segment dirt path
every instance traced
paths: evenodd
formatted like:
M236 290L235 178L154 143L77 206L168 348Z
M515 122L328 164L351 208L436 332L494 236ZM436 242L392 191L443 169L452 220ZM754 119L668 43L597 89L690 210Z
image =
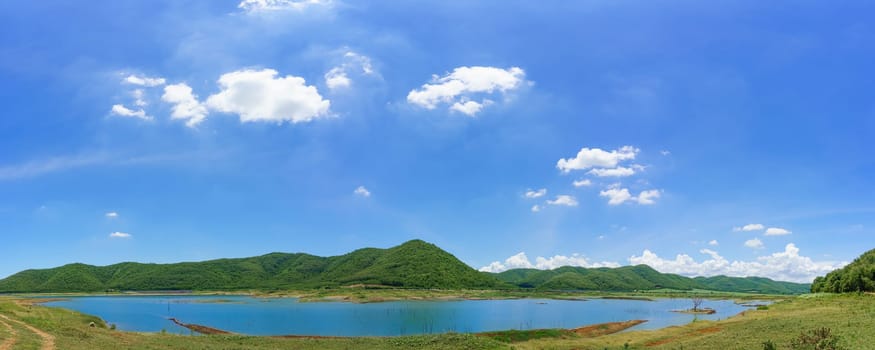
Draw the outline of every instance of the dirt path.
M1 324L8 330L10 334L9 338L0 343L0 350L11 350L17 341L17 331L11 326L7 323L0 321L0 325Z
M43 331L23 322L9 318L4 315L0 315L0 318L4 319L7 321L16 323L26 328L30 331L36 334L42 338L42 345L41 350L55 350L55 346L54 342L55 340L53 336Z

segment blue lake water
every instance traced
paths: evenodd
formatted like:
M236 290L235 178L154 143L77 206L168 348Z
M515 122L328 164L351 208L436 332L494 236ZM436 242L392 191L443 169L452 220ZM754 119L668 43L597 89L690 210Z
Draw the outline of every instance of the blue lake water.
M428 301L405 301L359 304L343 302L299 302L294 298L257 298L246 296L89 296L45 303L49 306L63 307L99 317L123 330L131 331L189 333L187 329L177 326L166 318L173 317L183 322L204 325L241 334L258 335L387 336L453 332L478 332L513 329L572 328L599 323L643 319L648 321L632 329L651 329L690 323L694 318L715 320L729 317L748 309L729 300L706 300L702 306L718 310L714 315L693 315L671 312L671 310L686 309L692 306L690 299L658 299L654 301L595 299L580 301L533 299L498 300Z

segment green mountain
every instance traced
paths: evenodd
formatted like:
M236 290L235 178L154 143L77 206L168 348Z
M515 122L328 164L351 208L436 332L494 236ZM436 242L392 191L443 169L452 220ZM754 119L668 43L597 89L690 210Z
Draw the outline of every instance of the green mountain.
M420 240L414 240L389 249L363 248L341 256L322 257L301 253L273 253L256 257L167 264L147 264L128 262L101 267L82 264L72 264L50 269L23 271L0 281L0 292L96 292L110 290L146 291L151 290L273 290L328 288L362 284L410 288L467 289L506 289L628 291L664 288L681 290L704 289L732 292L751 292L781 294L805 293L810 285L774 281L763 278L704 277L690 278L672 274L663 274L646 265L603 268L561 267L553 270L517 269L495 274L476 271L453 256L434 245Z
M722 276L690 278L673 274L663 274L646 265L611 268L562 267L552 270L521 269L509 270L495 275L498 279L522 288L532 288L542 290L591 290L614 291L650 290L662 288L684 290L701 289L730 292L745 292L775 294L799 294L806 293L810 287L808 284L774 281L766 278L754 277L743 278Z
M817 277L811 287L811 292L830 292L834 293L857 292L875 292L875 248L865 253L843 268L830 272L824 277Z
M341 256L321 257L305 254L273 253L257 257L168 264L145 264L128 262L100 267L81 264L71 264L51 269L23 271L0 281L0 292L90 292L110 290L246 290L304 289L362 284L371 284L410 288L483 289L508 287L486 273L476 271L450 254L433 245L420 240L414 240L389 249L364 248Z

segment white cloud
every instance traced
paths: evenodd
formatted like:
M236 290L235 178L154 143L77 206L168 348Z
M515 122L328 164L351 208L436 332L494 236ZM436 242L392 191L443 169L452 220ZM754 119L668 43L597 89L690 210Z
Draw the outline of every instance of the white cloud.
M148 105L147 101L145 99L145 93L143 89L136 89L132 91L131 90L131 95L135 100L134 104L139 107L144 107Z
M767 236L786 235L793 233L787 229L775 227L771 227L767 229L766 230L764 234Z
M608 205L618 205L623 203L633 198L632 197L628 189L624 188L610 188L599 192L600 196L609 198Z
M129 109L124 106L120 104L114 104L111 109L111 114L124 117L132 117L141 119L146 120L152 120L153 118L147 115L143 109L133 110Z
M671 152L667 150L664 150L660 151L660 154L664 156L672 155L671 154Z
M369 197L371 196L371 192L363 186L359 186L352 192L356 195L364 197Z
M534 212L539 212L541 211L541 207L538 205L534 205L531 207L531 211Z
M546 203L551 205L572 206L577 206L578 204L577 200L573 196L567 195L557 195L554 200L547 200Z
M105 215L106 217L111 218L115 218L119 216L120 215L116 212L107 212Z
M351 81L348 77L345 71L340 67L335 67L330 70L326 73L324 77L326 82L326 86L330 89L335 90L333 89L346 88L351 85Z
M491 105L494 102L488 99L485 99L480 103L473 101L455 102L450 108L450 110L462 113L469 116L473 117L482 110L483 107Z
M619 166L615 168L598 168L590 170L587 174L588 174L600 177L625 177L630 176L635 174L635 169Z
M244 70L223 74L218 81L221 88L220 92L211 96L207 99L206 104L211 109L227 113L239 114L241 122L251 122L262 121L282 123L286 121L294 123L305 122L328 115L330 101L323 99L314 86L308 86L303 78L289 75L277 79L277 71L270 69L257 70Z
M762 241L757 238L753 238L744 242L744 246L755 249L760 249L764 248Z
M582 179L573 182L574 187L583 187L590 186L592 185L592 181L588 179Z
M689 276L711 276L722 275L742 277L754 276L771 278L775 280L805 283L809 283L817 276L823 275L846 264L833 262L814 262L811 258L799 255L799 249L791 243L786 245L784 252L777 252L770 255L759 257L754 261L728 261L713 250L703 249L699 252L710 257L706 260L698 262L688 255L679 253L674 260L662 259L649 250L645 250L641 256L633 256L628 259L632 265L646 264L663 273L674 273Z
M352 51L347 51L344 55L345 59L347 59L347 63L351 63L353 67L357 66L361 68L361 72L366 75L376 74L376 72L372 65L370 58Z
M712 240L708 242L709 245L714 246L718 246L719 244L717 240Z
M238 8L248 12L288 10L303 10L311 6L326 5L331 5L332 1L328 0L243 0L238 4Z
M166 79L159 77L149 77L145 76L129 75L122 81L128 84L140 86L150 87L154 87L166 84Z
M207 108L198 101L197 96L192 93L191 87L184 83L166 85L162 97L163 101L173 104L171 118L174 119L181 119L186 120L187 127L194 127L205 119L208 113Z
M110 239L111 238L116 238L127 239L132 237L132 235L128 233L120 232L113 232L109 234Z
M661 191L657 190L647 190L640 192L637 198L638 204L645 205L650 205L655 204L655 199L659 199L661 195Z
M377 74L373 67L370 58L352 51L346 51L343 55L343 63L330 69L324 76L327 87L332 90L347 88L351 86L353 82L349 75L370 76Z
M752 231L759 231L764 229L765 227L761 224L748 224L741 227L735 227L734 226L733 231L739 232L737 231L743 231L747 232Z
M617 183L604 190L600 191L599 196L608 198L608 205L619 205L627 202L634 202L640 205L650 205L655 204L655 199L661 198L661 190L645 190L640 192L637 196L633 196L627 188L619 188Z
M607 151L597 148L582 148L574 158L560 159L557 163L557 168L564 172L568 172L572 170L582 170L595 167L600 168L616 168L621 161L634 159L640 150L631 146L624 146L617 150Z
M535 264L531 263L524 252L522 252L508 258L503 262L495 261L488 265L480 268L480 271L497 273L511 269L524 268L532 268L544 270L549 270L564 266L574 266L591 268L600 267L619 267L620 265L614 262L602 262L590 263L585 257L575 254L570 256L558 255L546 258L538 256L535 260Z
M427 109L435 109L440 104L449 104L451 109L472 116L479 112L485 106L491 104L492 100L484 99L479 102L473 100L477 95L503 93L517 89L523 85L525 73L520 67L514 67L507 69L480 66L466 67L456 67L453 72L441 77L434 75L431 82L423 85L420 89L411 90L407 97L407 102Z
M535 190L529 190L525 192L524 196L527 198L538 198L543 196L547 194L547 189L545 188L541 188L543 189Z

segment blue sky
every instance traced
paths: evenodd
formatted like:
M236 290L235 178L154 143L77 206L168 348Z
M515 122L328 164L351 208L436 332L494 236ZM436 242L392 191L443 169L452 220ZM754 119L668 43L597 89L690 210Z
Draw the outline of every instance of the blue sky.
M662 271L694 275L757 275L806 282L874 247L875 92L873 5L866 2L702 1L643 2L583 1L551 3L512 1L392 1L192 0L69 3L58 1L0 3L0 99L4 107L0 133L0 275L76 262L104 265L123 261L172 262L258 255L275 251L336 255L362 247L389 247L416 238L436 243L473 267L496 271L512 267L607 266L647 263Z

